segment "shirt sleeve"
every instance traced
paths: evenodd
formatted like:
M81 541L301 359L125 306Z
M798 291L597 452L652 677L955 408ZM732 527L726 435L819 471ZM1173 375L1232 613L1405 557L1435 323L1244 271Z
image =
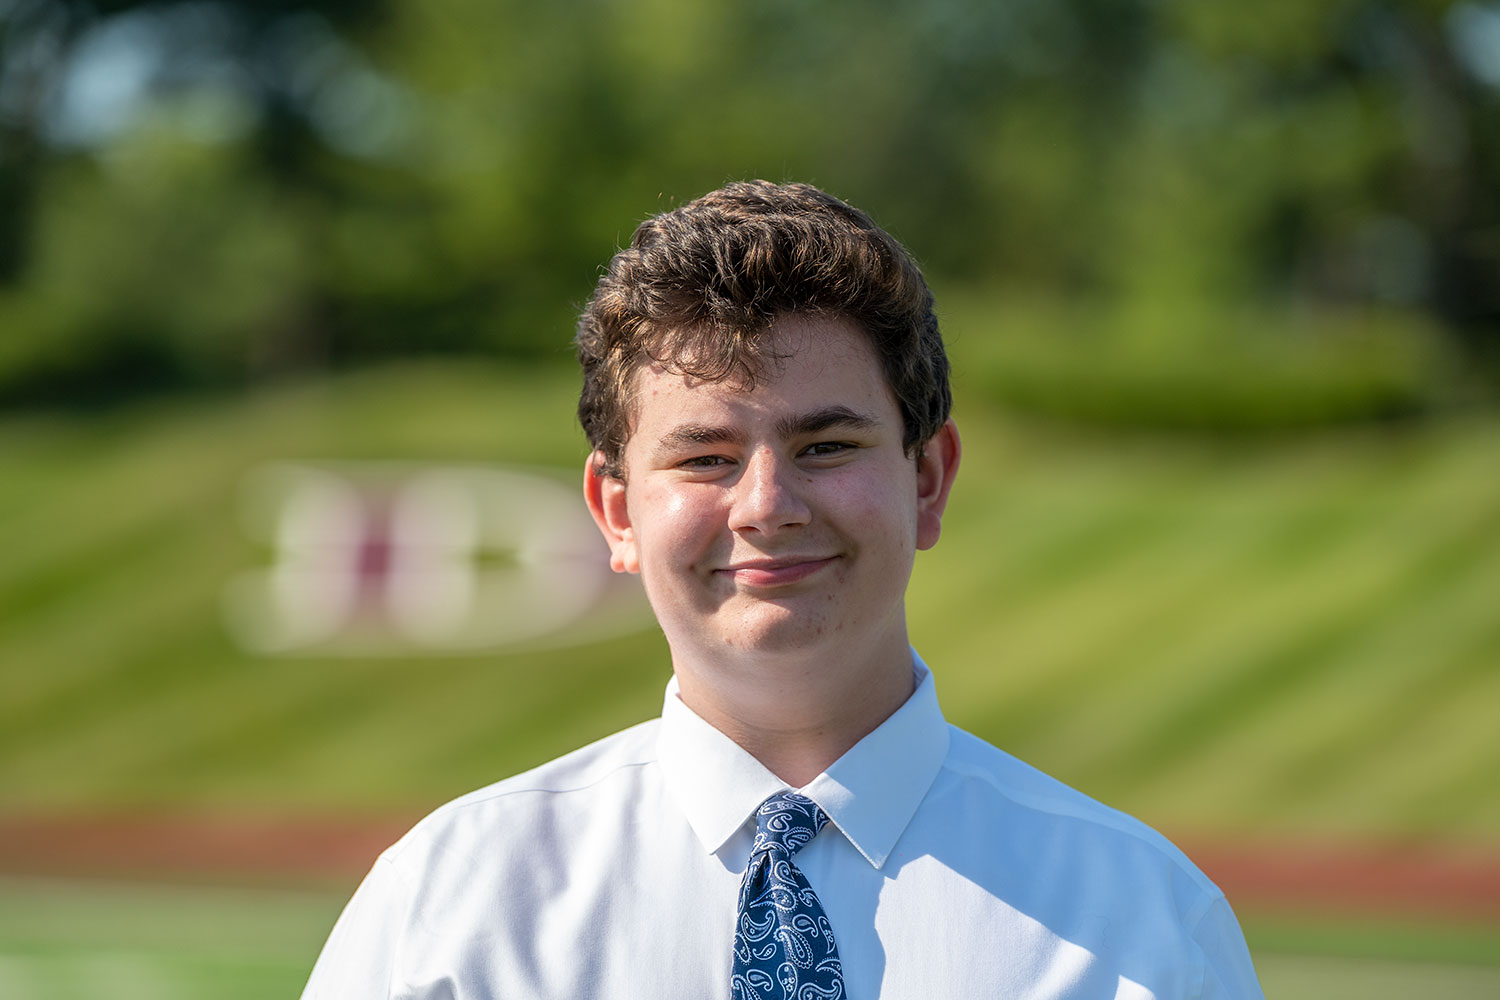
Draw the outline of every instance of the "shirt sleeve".
M411 892L408 882L386 856L381 855L340 915L313 969L301 1000L365 1000L396 999L391 990L403 932L411 905Z
M1202 950L1205 962L1204 979L1200 993L1201 1000L1265 1000L1242 931L1227 901L1221 894L1211 903L1195 926L1194 938Z

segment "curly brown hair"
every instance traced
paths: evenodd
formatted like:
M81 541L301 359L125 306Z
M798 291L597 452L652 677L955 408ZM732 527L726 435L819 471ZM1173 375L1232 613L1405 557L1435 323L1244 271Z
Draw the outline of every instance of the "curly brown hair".
M602 456L595 473L620 478L633 404L631 390L635 371L649 363L706 381L730 380L750 390L785 360L764 333L777 317L789 314L818 314L850 320L869 336L903 417L905 450L912 455L941 428L951 412L949 366L928 287L912 256L864 213L811 185L756 181L731 183L681 207L646 220L635 230L629 246L615 255L579 319L575 343L585 379L577 413L591 445Z

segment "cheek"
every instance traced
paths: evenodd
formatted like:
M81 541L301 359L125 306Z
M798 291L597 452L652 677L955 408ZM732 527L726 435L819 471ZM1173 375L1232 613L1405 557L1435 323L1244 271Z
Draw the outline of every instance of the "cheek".
M892 467L879 474L862 473L838 484L828 496L829 511L847 524L863 531L880 531L879 541L897 544L915 536L917 508L915 476L903 467ZM902 493L893 494L898 488Z
M724 519L715 506L714 497L706 491L678 490L648 490L638 497L638 504L632 507L632 521L636 526L645 559L652 553L670 558L674 562L696 555L713 543L720 533L719 528Z
M692 505L688 497L680 491L672 491L664 494L660 499L657 506L660 514L665 518L678 519L692 515Z

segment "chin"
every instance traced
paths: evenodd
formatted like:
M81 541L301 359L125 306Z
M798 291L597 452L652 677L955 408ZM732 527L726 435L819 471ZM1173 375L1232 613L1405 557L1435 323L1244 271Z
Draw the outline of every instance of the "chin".
M812 616L774 605L762 604L735 616L720 633L722 643L731 648L774 654L813 648L834 639L843 632L837 620L827 615Z

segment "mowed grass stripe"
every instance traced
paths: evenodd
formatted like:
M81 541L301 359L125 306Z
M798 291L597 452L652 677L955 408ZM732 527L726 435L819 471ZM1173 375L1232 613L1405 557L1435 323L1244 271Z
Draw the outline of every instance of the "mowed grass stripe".
M1172 534L1163 520L1153 528L1132 518L1127 542L1112 545L1091 565L1080 564L1065 575L1054 575L1046 587L1049 593L1011 591L1010 598L983 596L1006 587L966 583L963 592L941 591L942 596L924 599L940 606L942 620L956 624L967 636L954 638L955 649L923 642L924 624L920 617L912 625L920 646L939 669L946 696L951 685L957 719L974 724L970 711L980 704L999 711L977 723L1004 731L1009 739L1025 742L1048 725L1049 702L1062 699L1081 673L1098 663L1088 655L1096 646L1096 636L1112 629L1131 628L1139 619L1140 609L1122 598L1103 603L1088 601L1086 593L1109 588L1101 581L1119 567L1135 566L1143 555L1164 546ZM1085 541L1098 530L1121 526L1121 522L1104 519L1063 543L1066 548Z
M1453 586L1434 587L1419 604L1404 609L1401 615L1377 622L1343 660L1342 669L1316 700L1304 692L1295 708L1313 705L1321 708L1323 738L1298 744L1296 757L1275 772L1275 796L1289 806L1306 799L1326 795L1327 774L1356 774L1373 757L1388 751L1390 734L1399 734L1414 721L1454 705L1464 706L1496 671L1500 649L1500 614L1486 619L1485 611L1495 609L1491 596L1500 592L1500 563L1483 558L1472 563L1475 572L1458 578ZM1306 733L1319 716L1308 713Z
M954 529L945 540L954 546L951 563L974 551L999 550L981 558L989 569L985 578L945 573L945 566L923 566L917 582L919 597L913 600L914 630L920 636L929 616L941 619L954 647L945 659L944 682L961 687L959 704L986 704L1000 713L976 723L1004 731L1024 741L1051 723L1045 716L1076 698L1078 684L1094 671L1103 676L1116 669L1120 648L1130 649L1129 634L1151 631L1154 619L1175 613L1170 591L1191 594L1221 569L1217 556L1201 547L1173 512L1154 509L1133 499L1128 512L1087 510L1057 518L1061 530L1049 540L1066 553L1067 572L1053 571L1039 584L1029 562L1045 563L1057 551L1049 543L1032 548L1026 561L1012 559L1005 542L992 545L986 540L1017 531L1016 526L1001 519Z
M1209 500L1177 496L1172 505L1181 509L1174 533L1126 560L1094 567L1065 592L1053 595L1019 615L1007 606L991 617L987 636L1023 665L1024 688L1019 698L993 699L1002 715L987 721L996 729L1024 740L1044 731L1057 732L1058 721L1077 717L1084 728L1110 724L1107 719L1088 721L1076 714L1080 696L1117 718L1103 697L1090 698L1095 689L1147 684L1152 673L1161 674L1166 685L1178 679L1162 665L1174 658L1185 661L1181 673L1210 671L1224 654L1216 646L1227 644L1235 650L1265 642L1267 623L1284 625L1287 612L1318 613L1309 600L1322 596L1338 597L1340 591L1316 580L1284 608L1244 609L1245 598L1282 602L1286 581L1302 587L1307 573L1289 573L1286 557L1265 558L1265 550L1287 545L1278 536L1298 539L1310 533L1328 552L1308 547L1302 559L1335 561L1340 551L1363 549L1368 541L1355 519L1341 530L1309 532L1297 519L1269 517L1247 525L1233 511L1228 518ZM1235 635L1230 623L1243 622L1245 636ZM1367 511L1365 521L1385 516L1379 511ZM1311 520L1323 524L1327 515L1319 510Z
M1500 704L1500 672L1493 668L1500 660L1500 627L1492 626L1484 644L1476 649L1485 667L1468 671L1460 693L1446 699L1433 699L1419 710L1403 715L1393 715L1393 724L1371 735L1368 753L1351 754L1337 798L1345 802L1345 813L1360 817L1380 817L1381 822L1417 834L1481 842L1500 817L1496 775L1500 775L1500 739L1496 735L1496 706ZM1327 801L1310 798L1305 811L1328 808Z
M152 755L156 746L202 731L192 723L216 721L219 733L235 728L234 718L247 701L216 689L225 662L240 663L243 657L225 647L217 625L217 592L183 588L177 580L223 579L231 566L246 564L247 542L235 537L232 496L249 459L235 458L215 466L204 457L235 454L221 439L226 424L241 437L256 438L258 429L242 419L224 419L223 408L212 408L208 420L152 427L135 449L119 447L116 430L83 447L74 442L77 462L64 468L63 482L35 505L54 527L38 537L67 543L43 551L42 571L19 579L37 600L4 600L21 635L0 634L8 655L28 666L7 688L11 725L0 727L0 745L22 747L20 765L43 762L49 745L64 748L56 763L69 771L79 759L97 761L86 774L123 768ZM118 490L126 502L108 509L117 516L84 519L82 533L59 532L56 525L67 522L68 503L89 496L89 505ZM177 651L168 636L185 621L208 627L215 638ZM164 491L124 487L188 483L191 496L163 498ZM211 549L218 562L183 560L171 565L174 550L196 555ZM200 701L199 713L172 713L173 703ZM97 547L77 551L77 534L86 535ZM297 424L298 445L306 448L306 427ZM275 746L296 749L295 741L277 740ZM111 524L115 533L99 535L100 524ZM252 689L288 691L258 683ZM277 453L262 440L259 451ZM202 712L204 705L220 706L217 712ZM275 707L285 717L284 696ZM84 784L105 782L102 774Z
M659 699L659 681L635 668L636 688L622 694L603 674L612 667L621 678L632 678L632 664L605 657L559 659L555 653L499 658L494 662L455 660L411 660L374 664L291 661L280 665L282 671L325 678L314 690L305 686L291 704L174 746L156 762L181 784L180 792L206 800L282 803L323 808L352 807L377 808L384 802L420 808L498 779L610 730L577 731L577 721L605 708L615 729L644 718L639 706ZM469 751L448 767L436 761L451 758L455 742ZM288 789L280 785L287 773L297 774L297 787ZM303 785L317 790L310 798Z
M148 774L152 800L229 804L377 805L392 798L427 804L443 790L465 791L448 777L481 784L540 761L539 747L558 752L654 714L667 668L666 656L622 658L617 648L581 657L569 649L486 661L461 658L428 660L238 659L211 627L179 645L152 647L126 676L156 676L159 682L121 691L82 730L44 726L5 761L16 804L38 795L75 805L115 803L120 790L137 797ZM428 762L457 743L470 749L467 769ZM585 728L588 721L610 728Z
M92 704L111 704L101 696L112 674L120 686L130 688L131 650L141 644L155 644L188 625L215 619L216 593L206 592L196 581L221 579L235 562L226 547L203 528L213 519L210 507L192 519L170 517L142 527L117 544L95 552L93 561L81 559L69 568L45 604L0 626L0 646L14 663L27 665L10 680L8 702L0 711L7 724L0 727L0 746L24 733L27 721L49 725L57 716L72 717Z
M72 808L93 804L108 805L136 802L160 804L181 777L159 767L164 748L192 739L196 733L218 730L256 714L258 701L270 701L269 711L280 716L304 694L295 683L264 689L259 698L221 699L213 696L216 673L235 668L212 654L217 651L212 626L204 624L192 643L174 634L155 644L136 644L121 660L121 669L108 677L127 679L99 685L109 690L79 707L75 716L49 716L55 722L24 743L7 749L0 771L9 785L13 804L38 806L50 802ZM258 750L264 760L275 757L275 745Z
M1017 425L965 408L967 457L941 546L921 556L910 604L913 640L935 666L950 717L1118 805L1157 801L1199 826L1238 822L1247 800L1260 817L1294 823L1367 769L1360 747L1431 718L1468 719L1490 651L1484 631L1497 551L1494 420L1390 434L1357 433L1229 450L1146 438L1105 438ZM488 781L655 712L666 665L659 635L648 633L590 647L410 661L264 660L232 649L218 622L219 589L230 574L263 558L240 532L233 507L240 475L263 457L479 457L572 463L580 442L567 428L572 382L380 372L218 405L188 406L192 427L154 413L69 439L66 462L33 449L0 460L27 484L0 506L26 514L0 531L36 533L49 524L41 505L78 512L127 482L157 493L112 507L73 537L28 541L35 559L0 590L30 602L0 613L0 659L23 664L0 715L1 778L27 805L191 801L411 806ZM1484 797L1464 759L1492 759L1493 740L1485 733L1426 733L1432 759L1448 766L1441 814L1493 815L1486 801L1448 802L1462 787ZM1405 786L1378 826L1408 828L1417 788ZM562 430L533 436L534 413L557 411Z
M56 567L75 564L115 539L161 521L225 511L226 487L246 461L229 440L209 435L195 408L187 423L162 425L146 418L83 437L73 461L53 471L50 488L36 490L31 502L6 523L7 558L0 572L0 597L18 583L43 578ZM220 423L226 408L222 404L211 411ZM27 470L15 470L0 465L0 476L14 470L26 478Z
M1350 509L1345 516L1348 522L1344 530L1325 536L1324 544L1307 549L1292 566L1282 557L1265 558L1258 550L1263 547L1257 532L1238 532L1250 551L1221 562L1225 589L1234 596L1233 607L1224 609L1231 625L1252 622L1259 626L1273 625L1285 620L1289 595L1295 597L1295 606L1305 606L1311 600L1322 601L1326 612L1373 593L1382 585L1380 581L1402 573L1405 565L1424 556L1431 546L1452 536L1455 529L1452 517L1427 519L1410 531L1413 518L1404 509L1385 503ZM1265 520L1284 522L1287 518L1272 509ZM1233 533L1225 532L1225 544L1233 543Z
M1211 681L1192 690L1166 711L1150 716L1140 738L1122 748L1122 757L1130 763L1116 772L1127 781L1161 767L1197 744L1209 743L1216 734L1270 710L1273 703L1294 700L1299 691L1319 675L1336 669L1347 649L1363 642L1371 623L1402 614L1416 600L1450 576L1468 572L1492 557L1482 544L1500 513L1499 507L1485 524L1441 527L1449 537L1432 539L1429 547L1410 546L1411 551L1390 553L1392 558L1350 582L1343 600L1331 601L1315 617L1304 616L1300 622L1246 651L1239 659L1219 663Z
M305 747L296 765L333 778L356 767L370 769L369 780L337 791L341 801L372 807L395 796L418 810L430 809L446 799L507 777L657 714L670 665L647 636L625 636L591 656L560 658L555 652L520 654L488 663L457 664L434 661L427 672L429 682L401 703L390 701L373 706L340 738ZM378 743L380 747L367 756L363 749Z
M1114 725L1133 725L1110 706L1115 698L1139 702L1159 675L1168 685L1176 681L1164 667L1194 634L1216 626L1228 595L1237 596L1254 589L1255 579L1246 580L1245 555L1257 546L1257 539L1240 534L1230 540L1212 523L1181 525L1172 536L1129 560L1101 568L1015 625L1011 640L1019 653L1034 649L1046 656L1045 670L1016 710L1020 715L1006 723L1023 738L1052 734L1060 737L1059 722L1102 733ZM1102 713L1098 718L1075 710L1081 693ZM1058 622L1068 623L1068 629L1057 631Z
M1004 465L1003 484L965 483L972 493L998 494L997 513L982 518L955 513L948 538L956 544L924 556L913 606L918 619L928 607L987 630L980 642L991 649L1050 654L1061 641L1083 644L1076 658L1110 672L1133 644L1110 637L1091 644L1089 628L1102 618L1127 623L1148 608L1166 620L1168 637L1189 617L1179 599L1211 594L1215 585L1233 590L1245 586L1241 564L1278 551L1303 559L1342 538L1359 537L1359 519L1380 515L1319 494L1311 511L1283 511L1286 473L1274 466L1269 484L1265 467L1253 464L1249 471L1193 453L1179 460L1187 465L1146 471L1156 475L1147 488L1143 472L1111 468L1119 459L1086 452L1081 461L1106 465L1119 482L1101 482L1098 476L1057 476L1053 456L1031 468L991 457L975 462L984 470ZM1033 562L1023 562L1014 538L1040 524L1061 526L1064 538L1075 540L1066 575L1037 571L1056 555L1042 548ZM1075 679L1046 658L1041 662L1026 661L1025 670L991 674L998 683L1020 678L1033 696L1049 678L1061 702L1073 699ZM1156 528L1149 534L1119 530L1122 509L1130 519L1148 518ZM1281 579L1289 569L1283 556L1266 569L1267 579ZM1055 480L1071 483L1081 477L1088 490L1055 489ZM1362 468L1350 490L1359 491L1369 473ZM1025 726L1029 707L1007 722ZM1099 646L1111 651L1106 657L1094 655ZM982 577L963 572L978 567Z
M1478 763L1495 757L1500 746L1491 724L1500 691L1489 691L1500 623L1478 614L1446 614L1451 609L1435 597L1428 608L1373 628L1362 641L1350 644L1332 670L1320 672L1316 687L1303 688L1275 708L1225 731L1199 751L1177 757L1144 782L1137 795L1142 807L1157 814L1181 815L1189 798L1199 821L1210 815L1224 828L1357 835L1368 828L1372 805L1388 835L1431 834L1436 825L1402 817L1399 805L1432 790L1436 777L1459 771L1471 774L1468 796L1453 789L1465 815L1495 796L1492 769L1486 781L1473 772ZM1468 722L1414 743L1403 738L1424 727L1424 716L1463 706ZM1459 609L1486 602L1493 565L1454 598ZM1447 771L1434 771L1427 765L1409 766L1437 752L1449 757ZM1404 655L1429 635L1435 637L1420 659Z
M560 710L544 696L556 694L556 685L512 685L502 700L499 691L477 691L463 681L485 665L496 679L516 680L509 663L486 665L456 661L347 661L291 660L249 661L203 660L192 646L170 653L156 652L152 666L176 678L171 685L125 701L112 713L72 736L34 744L12 756L18 795L53 772L67 775L63 788L36 787L36 792L80 804L113 802L120 789L158 801L247 806L375 804L394 797L398 801L432 783L434 772L421 766L422 748L433 734L486 728L503 747L507 716L519 712L529 717L555 718ZM432 709L434 703L466 707L462 713Z
M263 461L396 458L483 461L503 460L581 468L583 451L572 413L576 374L549 368L509 372L480 363L434 365L412 362L318 381L282 386L246 397L175 402L97 418L11 418L0 425L0 509L5 511L6 558L0 562L0 620L10 583L28 581L105 543L113 536L165 516L208 511L233 518L232 498L243 472Z
M1166 582L1147 571L1156 554L1143 553L1131 588L1129 578L1074 589L1068 610L1044 606L1036 618L1047 629L1064 620L1074 627L1062 640L1045 632L1041 651L1020 643L1026 623L1010 620L1004 610L990 617L983 635L972 637L959 657L986 664L988 677L1011 682L991 738L1020 744L1032 757L1087 773L1090 761L1112 756L1122 738L1140 729L1135 716L1119 708L1170 699L1185 677L1197 672L1213 676L1226 657L1210 653L1182 660L1179 670L1154 669L1176 649L1193 644L1173 617L1204 622L1208 636L1223 635L1225 619L1239 617L1243 626L1225 647L1240 657L1298 626L1318 621L1340 609L1356 619L1371 601L1350 600L1349 566L1372 562L1369 551L1381 553L1374 568L1388 575L1391 558L1380 550L1386 537L1404 536L1418 557L1430 542L1421 535L1452 532L1453 507L1485 508L1484 489L1476 490L1472 457L1464 449L1443 447L1435 457L1403 461L1392 482L1382 482L1380 463L1366 456L1333 496L1326 465L1321 466L1323 493L1306 509L1278 518L1254 483L1232 482L1230 487L1273 528L1269 559L1264 536L1250 531L1224 532L1220 542L1243 551L1219 554L1203 529L1227 520L1223 495L1178 497L1191 522L1171 543L1179 551L1186 540L1203 548L1199 555L1177 551L1174 578ZM1097 635L1093 643L1079 640L1081 616L1111 594L1122 612L1108 616L1113 623L1137 619L1137 630ZM1074 672L1037 670L1040 655L1073 638ZM1198 758L1226 733L1203 728L1196 751L1172 759ZM1286 470L1273 467L1272 491L1287 493ZM1496 551L1493 537L1473 538L1477 552ZM1272 602L1246 611L1245 600L1259 593ZM1230 719L1228 710L1221 719L1243 730L1256 716ZM1108 771L1097 783L1119 789L1121 777ZM1274 706L1259 715L1272 719L1296 698ZM1150 773L1174 773L1158 758ZM1285 594L1288 569L1299 593ZM1273 731L1263 745L1274 748L1282 743ZM1290 677L1293 694L1304 678L1295 671ZM1225 784L1217 775L1204 785L1221 789ZM1254 760L1238 760L1254 775ZM1336 660L1339 643L1324 650ZM944 675L945 693L953 687L951 675ZM1155 635L1162 636L1162 649L1151 646ZM1039 696L1050 680L1051 698ZM1345 642L1358 645L1352 631ZM1016 740L1018 729L1031 738ZM1186 795L1177 781L1178 799Z
M36 738L59 725L80 725L107 716L132 700L156 697L174 676L162 656L186 636L219 630L216 609L217 593L200 581L222 579L232 564L193 523L161 523L151 529L152 543L131 561L101 563L91 581L65 602L22 624L5 637L8 657L27 665L27 677L16 685L15 717L0 736L0 748Z

